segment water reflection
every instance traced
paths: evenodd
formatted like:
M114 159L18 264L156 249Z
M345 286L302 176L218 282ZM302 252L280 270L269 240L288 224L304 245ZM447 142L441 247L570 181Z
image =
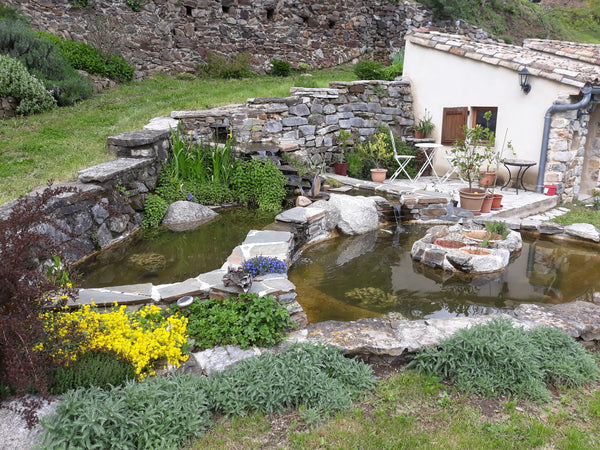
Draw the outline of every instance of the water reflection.
M479 315L510 310L521 303L559 303L581 299L590 299L593 292L600 289L600 280L595 276L600 266L600 258L594 246L580 247L561 245L539 239L525 237L522 253L513 255L511 263L505 272L472 277L444 272L413 262L409 253L413 243L425 233L424 228L406 227L328 241L315 246L303 253L303 258L290 269L290 280L296 284L300 303L310 302L310 295L323 294L319 305L310 304L309 321L314 322L334 319L342 315L348 320L394 312L398 312L411 319ZM335 299L335 305L327 303L324 299Z

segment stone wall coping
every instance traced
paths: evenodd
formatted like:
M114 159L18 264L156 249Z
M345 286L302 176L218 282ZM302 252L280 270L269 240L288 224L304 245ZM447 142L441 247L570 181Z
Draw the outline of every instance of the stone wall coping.
M120 158L113 160L94 166L79 171L78 179L83 183L100 182L104 182L118 177L119 175L144 166L153 164L155 160L154 158Z
M118 134L107 138L107 144L112 145L129 148L143 146L152 144L162 139L166 139L170 137L170 129L161 129L157 130L153 129L145 129L141 130L131 131Z

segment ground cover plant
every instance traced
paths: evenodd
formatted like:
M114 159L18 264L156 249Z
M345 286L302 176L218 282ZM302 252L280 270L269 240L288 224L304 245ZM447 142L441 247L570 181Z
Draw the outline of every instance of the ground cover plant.
M287 266L285 262L278 259L279 258L260 255L249 259L244 262L242 266L245 272L249 273L253 277L270 273L287 273Z
M283 411L292 408L308 411L315 417L350 408L353 400L365 394L374 386L375 380L370 366L343 357L338 349L312 344L295 344L278 355L268 354L242 362L229 371L205 377L176 373L166 377L153 377L141 383L129 382L122 386L105 389L97 388L79 389L68 392L58 407L55 415L44 419L43 446L48 449L69 447L80 448L178 448L187 438L201 434L209 427L212 412L231 416L256 412Z
M501 395L513 395L519 397L526 397L539 402L549 401L551 396L548 386L577 386L596 381L599 375L598 368L593 358L576 342L562 330L548 327L539 327L529 330L513 326L509 319L496 318L488 323L459 330L454 336L443 341L436 347L423 350L414 357L409 366L425 373L448 379L460 389L486 397Z
M293 326L288 311L272 296L259 297L256 293L243 293L236 297L232 296L224 300L210 298L205 300L195 299L191 306L182 310L175 305L170 308L170 312L175 313L179 312L188 318L187 334L192 340L194 346L202 349L216 346L239 345L243 348L254 346L273 346L283 340L285 330Z

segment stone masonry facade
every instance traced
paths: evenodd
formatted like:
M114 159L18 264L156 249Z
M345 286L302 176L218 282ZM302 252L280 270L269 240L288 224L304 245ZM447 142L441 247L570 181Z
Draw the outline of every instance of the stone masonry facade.
M253 57L253 66L263 73L270 68L269 62L274 58L291 62L296 66L300 61L315 68L332 67L355 59L363 55L372 55L386 58L403 47L403 37L409 27L426 25L432 14L417 3L361 0L346 0L342 2L324 2L320 0L261 0L256 2L245 0L141 0L141 11L133 12L124 1L102 0L89 0L86 8L75 7L71 0L5 0L4 4L20 9L36 28L76 41L89 43L108 52L120 54L134 66L140 75L161 72L193 72L197 64L204 61L209 50L228 56L249 52Z

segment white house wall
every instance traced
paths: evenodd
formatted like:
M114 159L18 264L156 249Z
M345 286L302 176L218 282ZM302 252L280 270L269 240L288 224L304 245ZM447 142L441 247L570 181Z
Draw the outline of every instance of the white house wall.
M575 95L579 92L578 88L536 77L530 77L531 91L527 96L520 88L518 74L513 70L485 63L407 42L404 63L404 77L411 82L413 98L413 109L416 121L424 115L426 109L431 115L435 127L432 137L439 143L441 139L443 107L482 107L489 106L498 108L496 136L496 146L502 147L505 134L507 141L511 141L516 152L515 158L539 161L545 112L561 94ZM525 184L532 188L536 185L538 166L534 166L526 173ZM442 174L449 166L441 151L436 158L436 170ZM512 157L508 150L504 150L504 157ZM506 177L505 169L501 168L500 176Z

